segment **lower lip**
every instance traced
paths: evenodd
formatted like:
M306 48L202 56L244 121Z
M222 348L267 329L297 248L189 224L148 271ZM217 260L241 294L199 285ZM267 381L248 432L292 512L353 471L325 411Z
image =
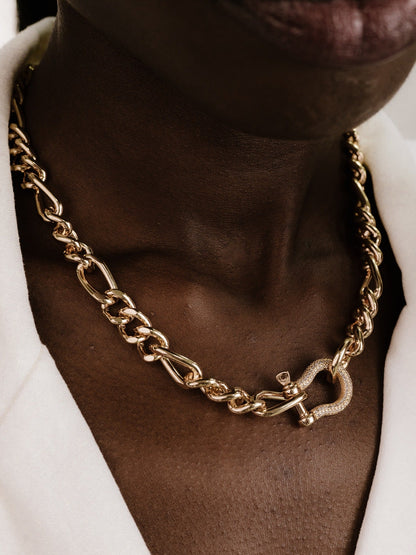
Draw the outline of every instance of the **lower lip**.
M314 62L321 65L354 65L371 63L384 60L396 55L416 41L416 0L362 0L358 2L354 0L219 0L225 9L256 30L263 37L288 53L291 57L306 62Z

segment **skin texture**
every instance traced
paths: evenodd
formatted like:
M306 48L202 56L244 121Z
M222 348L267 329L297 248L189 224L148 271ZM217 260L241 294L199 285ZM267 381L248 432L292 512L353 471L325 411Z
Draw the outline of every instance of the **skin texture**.
M414 47L404 54L379 64L324 68L312 63L306 64L290 59L287 53L273 46L233 18L216 3L206 0L182 0L178 2L162 0L149 7L146 1L123 1L123 9L115 10L112 0L95 1L71 0L71 4L90 21L105 32L108 37L148 65L162 77L171 82L201 107L221 120L250 133L277 137L299 139L340 134L350 127L355 126L381 108L402 82L414 62ZM346 19L343 28L347 29L350 22Z
M197 360L206 373L251 390L276 388L275 373L289 369L296 377L312 359L333 355L349 322L360 282L359 256L354 247L351 199L340 146L340 133L375 111L401 83L415 56L414 46L393 60L364 68L324 68L297 63L207 1L156 2L97 2L61 2L57 25L47 52L28 89L25 108L32 145L49 172L51 186L64 203L66 214L79 234L109 264L119 284L172 340L172 348ZM351 407L341 416L322 420L316 428L300 430L289 414L275 419L238 417L194 392L181 391L159 368L146 366L123 342L79 286L44 225L34 214L33 199L21 190L16 197L20 233L32 307L41 338L46 343L94 435L146 542L153 553L350 553L354 548L374 469L379 437L383 364L392 329L403 301L398 270L385 240L384 275L386 290L376 327L364 354L350 367L356 389ZM320 382L312 391L312 407L328 397Z
M284 50L287 54L311 63L332 66L367 64L389 58L416 40L416 5L414 0L395 0L388 2L384 0L363 0L359 2L352 0L218 0L228 9L247 24L256 27L259 32Z

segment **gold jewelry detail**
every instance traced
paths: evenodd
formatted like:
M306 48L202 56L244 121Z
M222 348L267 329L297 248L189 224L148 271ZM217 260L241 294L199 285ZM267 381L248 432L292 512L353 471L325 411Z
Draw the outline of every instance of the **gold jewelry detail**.
M53 234L54 238L65 245L64 257L77 264L76 273L80 283L91 297L100 304L103 315L118 328L121 336L127 343L134 344L143 360L150 363L159 361L173 380L185 389L199 389L210 400L227 404L230 411L236 414L252 413L262 417L272 417L293 408L298 412L300 425L308 426L323 416L335 414L343 410L349 403L352 397L352 382L347 370L350 360L364 350L364 341L373 331L373 321L378 309L377 302L382 292L382 282L378 266L382 263L382 254L380 249L381 235L371 211L371 207L364 188L367 177L355 130L345 134L346 147L352 179L352 184L357 196L355 215L362 254L362 265L365 277L360 290L360 302L354 314L354 321L347 329L347 337L331 359L321 359L312 363L297 381L292 381L288 372L281 372L276 377L283 389L279 391L261 391L253 395L238 387L232 387L215 378L205 378L198 364L190 359L171 350L168 338L160 331L154 328L149 318L138 310L133 300L124 292L120 290L108 266L93 254L92 248L80 241L71 223L63 218L63 205L46 185L47 174L38 162L26 133L22 111L24 89L34 68L29 65L21 80L16 83L12 100L9 139L12 171L22 173L22 188L34 191L37 211L43 220L54 225ZM305 407L304 402L308 397L306 390L318 373L325 370L340 384L340 395L336 402L318 406L309 411ZM88 281L87 272L101 272L106 284L104 292L98 290ZM138 324L131 332L132 324Z

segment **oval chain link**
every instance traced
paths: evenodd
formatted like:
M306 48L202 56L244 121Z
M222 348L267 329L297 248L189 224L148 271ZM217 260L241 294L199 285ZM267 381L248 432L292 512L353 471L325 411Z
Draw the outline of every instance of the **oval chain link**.
M306 393L302 393L288 401L281 391L261 391L253 396L240 387L231 387L222 381L212 378L205 378L198 364L187 357L170 350L168 338L160 331L154 328L149 318L137 309L133 300L118 288L116 281L107 265L95 256L91 247L80 241L71 223L63 218L63 206L46 185L47 173L41 166L31 148L29 139L25 131L22 109L23 101L23 91L33 69L28 65L27 72L16 85L12 101L12 120L9 125L9 139L12 171L23 173L22 188L34 190L37 210L42 219L54 225L53 236L56 240L65 244L64 257L77 264L76 271L80 283L91 297L100 304L103 315L117 327L122 338L128 343L135 344L143 360L150 363L160 361L174 382L187 389L198 389L214 402L225 403L231 412L238 414L252 413L262 417L274 416L292 408L306 397ZM365 339L372 333L373 319L377 313L377 302L382 292L382 283L378 267L382 261L382 254L380 249L381 235L377 228L364 187L368 176L359 147L357 133L352 131L345 135L346 144L353 185L358 199L355 216L363 258L364 281L360 289L360 303L355 311L353 323L348 326L346 339L336 352L332 360L331 371L334 378L340 369L346 369L351 359L363 352ZM87 275L98 271L106 282L106 289L102 293L88 281Z

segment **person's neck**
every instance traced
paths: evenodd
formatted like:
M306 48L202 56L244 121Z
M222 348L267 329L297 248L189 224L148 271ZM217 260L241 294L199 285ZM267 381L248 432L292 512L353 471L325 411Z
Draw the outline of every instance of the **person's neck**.
M277 276L306 256L320 256L336 250L344 240L339 222L346 222L345 200L351 195L345 183L339 136L319 141L288 141L252 136L230 128L213 119L140 62L115 47L69 7L61 11L48 49L29 87L25 107L29 134L40 160L49 171L49 179L79 234L99 254L106 256L148 252L177 255L198 271L209 273L229 284L255 280L259 271L272 270Z

